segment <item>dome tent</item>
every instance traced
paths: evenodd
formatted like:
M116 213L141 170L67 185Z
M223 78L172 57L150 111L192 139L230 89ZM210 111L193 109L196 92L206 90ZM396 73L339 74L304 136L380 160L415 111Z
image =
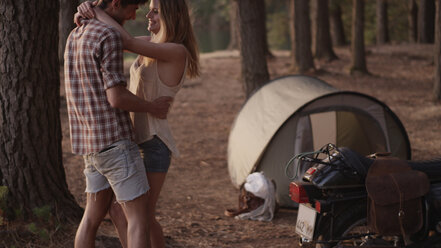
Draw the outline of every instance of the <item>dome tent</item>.
M266 84L249 97L236 117L230 132L228 144L228 170L233 183L237 188L244 182L249 174L256 171L263 171L266 177L273 180L276 184L276 198L280 206L289 207L295 206L289 196L289 184L291 180L285 175L285 165L293 156L299 153L317 150L326 144L333 143L340 147L348 147L363 155L379 152L391 152L393 156L405 159L410 159L410 145L406 131L397 116L383 103L374 98L357 92L341 91L318 79L311 77L299 75L293 75L274 79ZM292 167L291 173L298 169ZM306 169L300 168L302 172Z

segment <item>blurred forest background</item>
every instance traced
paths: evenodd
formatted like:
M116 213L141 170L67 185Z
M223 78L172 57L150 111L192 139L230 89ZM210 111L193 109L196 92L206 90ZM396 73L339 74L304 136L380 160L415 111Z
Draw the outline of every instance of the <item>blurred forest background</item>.
M230 10L232 6L231 0L188 0L190 5L194 22L194 28L198 39L200 51L203 53L227 49L230 39ZM269 48L275 50L291 50L289 19L289 0L265 0L266 14L266 26ZM402 0L387 0L388 4L389 33L391 42L394 43L409 42L408 33L409 28L408 21L409 6L408 1ZM376 40L376 1L370 0L365 2L365 39L366 45L374 44ZM330 2L331 12L333 5L337 4L341 6L344 31L349 45L351 37L352 0L334 0ZM145 17L148 10L148 5L139 8L136 21L127 22L125 26L133 35L146 35L147 21ZM315 1L310 1L311 17L314 15L315 5ZM311 18L311 22L315 19Z

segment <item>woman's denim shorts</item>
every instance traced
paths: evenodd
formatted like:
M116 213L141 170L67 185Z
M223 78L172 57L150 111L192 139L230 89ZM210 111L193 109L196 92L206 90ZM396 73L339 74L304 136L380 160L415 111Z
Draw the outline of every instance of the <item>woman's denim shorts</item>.
M169 149L165 143L161 141L160 137L154 136L153 138L143 143L139 144L140 152L144 162L146 172L161 172L165 173L167 172L171 162L171 153Z

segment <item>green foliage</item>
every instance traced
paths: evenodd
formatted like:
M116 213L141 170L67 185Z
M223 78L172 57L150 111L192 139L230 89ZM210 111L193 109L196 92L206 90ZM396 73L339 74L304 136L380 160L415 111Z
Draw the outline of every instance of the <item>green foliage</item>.
M391 41L398 42L407 41L408 24L407 15L408 8L407 5L407 1L399 0L388 0L388 6L389 36ZM376 1L365 1L365 17L364 21L365 39L366 44L375 44L376 38ZM333 4L338 3L342 8L342 17L344 24L344 28L347 39L350 41L351 37L352 13L352 0L332 0ZM331 3L331 8L333 7Z
M41 240L45 241L49 241L50 237L49 232L47 229L39 227L36 223L32 222L26 226L27 230L35 235L37 235Z
M278 12L267 15L267 28L268 42L271 49L279 49L277 50L286 49L290 49L290 38L289 21L289 17L285 13L279 12Z
M289 49L290 45L289 8L289 0L265 0L266 8L266 20L267 36L269 45L271 49Z
M17 208L13 210L14 212L14 217L17 219L22 219L20 220L24 219L23 209L19 208Z
M0 226L4 225L5 223L4 216L6 211L7 203L6 205L7 201L8 189L6 186L0 186Z
M47 222L49 221L52 215L51 210L53 209L48 205L46 205L41 207L37 207L33 209L32 210L32 211L35 217L42 221Z
M8 192L8 188L5 186L0 186L0 209L5 210L6 208L6 204Z

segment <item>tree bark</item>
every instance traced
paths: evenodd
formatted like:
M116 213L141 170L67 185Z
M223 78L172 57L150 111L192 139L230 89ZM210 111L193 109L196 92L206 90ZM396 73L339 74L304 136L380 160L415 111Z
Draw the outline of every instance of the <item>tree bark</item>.
M264 34L266 31L263 13L265 6L264 0L238 0L239 26L241 43L240 41L241 54L242 74L244 89L247 98L251 95L253 91L259 88L269 81L269 76L266 58L267 52L266 42L265 40L266 34Z
M417 29L418 25L418 7L415 0L408 0L408 23L409 27L408 32L408 38L410 43L414 43L417 42L418 38L418 33Z
M21 209L25 218L30 217L33 208L50 205L55 213L62 219L79 219L81 215L81 209L76 203L67 186L62 160L60 112L60 85L58 51L58 26L59 2L50 0L29 1L23 0L1 0L0 5L0 59L0 166L2 177L0 185L7 186L9 192L8 199L8 206L12 209Z
M315 69L312 55L311 46L311 34L309 14L309 0L291 0L290 7L290 15L291 19L290 23L292 48L293 68L295 72L302 73Z
M352 60L350 71L351 74L355 72L367 73L366 60L365 56L364 33L364 0L353 0L352 25L352 40L351 44Z
M433 43L434 41L434 34L435 12L435 5L434 0L420 0L419 10L418 17L418 42L421 43Z
M388 19L388 4L387 0L377 0L376 5L376 18L377 16L376 23L376 38L377 44L384 44L389 42L389 38Z
M437 101L441 101L441 47L441 0L437 0L436 3L436 7L435 38L435 53L434 57L435 65L435 76L433 92L433 96L436 102Z
M230 21L230 39L229 44L227 48L228 50L232 50L239 49L240 39L238 24L238 5L237 1L233 0L230 0L230 7L229 11Z
M316 7L317 11L316 18L316 27L315 58L320 59L324 59L328 61L332 60L337 59L337 57L334 52L332 47L332 43L330 31L329 16L329 6L328 0L316 0Z
M331 0L330 11L331 33L332 41L334 46L343 46L347 44L342 17L342 10L340 5L341 4L336 1L338 0Z
M64 52L67 38L72 30L76 26L73 20L74 15L79 2L78 0L60 0L59 23L59 44L58 55L60 63L60 65L63 65L64 61Z

